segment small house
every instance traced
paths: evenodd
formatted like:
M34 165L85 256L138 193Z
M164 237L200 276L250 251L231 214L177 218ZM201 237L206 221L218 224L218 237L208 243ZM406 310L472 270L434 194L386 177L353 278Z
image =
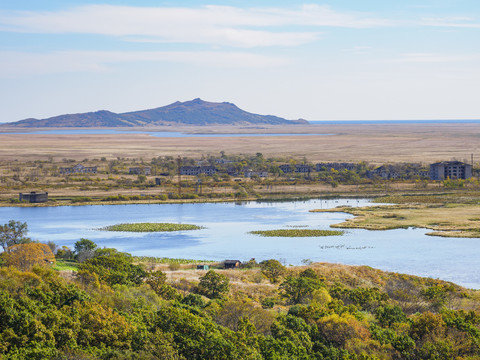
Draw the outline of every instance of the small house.
M97 168L96 166L90 167L86 167L81 164L78 164L72 167L60 167L59 170L60 174L74 174L87 173L91 173L96 174L97 172Z
M131 167L133 168L129 168L129 174L138 175L151 175L151 168L149 167Z
M224 263L224 269L232 269L239 268L241 264L241 261L237 260L225 260Z
M31 203L38 203L47 202L48 200L48 192L32 192L28 193L19 193L19 200L22 201L27 201Z

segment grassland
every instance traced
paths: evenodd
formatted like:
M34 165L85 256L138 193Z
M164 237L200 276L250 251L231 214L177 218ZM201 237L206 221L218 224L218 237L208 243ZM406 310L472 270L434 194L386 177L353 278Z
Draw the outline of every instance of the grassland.
M189 230L195 230L202 229L203 227L191 224L160 223L122 223L108 226L97 229L100 230L106 231L129 232L167 232Z
M404 162L431 162L456 158L461 160L468 159L472 152L477 153L479 149L480 127L476 124L431 124L318 125L282 127L281 126L248 128L242 127L198 127L158 128L153 130L162 131L185 131L195 133L272 133L271 137L206 137L158 138L144 134L86 135L0 135L0 160L11 160L20 159L27 160L72 158L78 161L88 158L104 157L108 159L125 158L143 158L148 159L161 155L199 157L217 153L222 150L237 154L253 154L260 152L267 156L293 156L300 159L305 155L312 161L365 161L373 163ZM328 135L295 136L295 133L324 134ZM292 133L292 136L275 136L275 133Z
M259 235L265 237L317 237L332 236L336 236L343 235L343 231L326 230L310 229L279 229L277 230L266 230L250 231L251 234Z
M63 260L57 259L55 264L53 267L54 270L61 271L76 272L78 269L78 263L75 261L67 260Z
M333 209L316 209L311 212L324 212L339 211L348 213L355 216L341 223L331 226L337 228L361 228L371 230L383 230L414 227L432 229L427 235L450 237L457 237L480 238L480 193L461 193L453 194L444 193L439 195L430 194L422 196L418 195L388 196L376 199L377 202L398 203L394 205L381 205L356 208L348 207L341 207Z

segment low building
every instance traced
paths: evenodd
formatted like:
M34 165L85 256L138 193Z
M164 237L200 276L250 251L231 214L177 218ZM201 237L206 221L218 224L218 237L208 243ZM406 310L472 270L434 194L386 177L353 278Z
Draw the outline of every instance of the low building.
M282 172L286 174L286 173L290 173L294 171L293 170L291 166L287 164L284 164L279 166L280 170L282 170Z
M227 269L232 269L239 268L241 264L241 261L237 260L225 260L224 263L224 268Z
M31 203L40 203L47 202L48 200L48 192L32 192L28 193L19 193L19 200L22 201L27 201Z
M446 161L442 162L438 162L430 165L430 179L433 180L458 179L467 179L472 177L472 165L458 161Z
M197 265L196 268L198 270L208 270L210 269L209 265Z
M300 173L310 173L313 169L312 165L300 164L294 165L293 168L290 164L284 164L279 166L283 173L293 173L291 172Z
M332 162L330 163L320 163L316 164L316 171L318 172L326 170L329 171L333 169L337 171L347 170L352 171L356 170L356 165L353 163L342 163Z
M367 174L366 174L368 178L377 178L379 177L383 179L397 179L401 177L401 174L399 170L395 166L391 165L383 165L371 171L367 171Z
M217 171L217 169L213 166L181 166L180 169L180 174L183 175L190 175L194 176L202 174L209 175L214 175Z
M150 175L151 173L151 168L149 167L131 167L133 168L129 168L129 174L134 174L139 175L143 174L144 175Z
M268 177L268 172L266 171L261 171L245 170L244 173L244 177L249 178L250 178L253 176L257 176L261 178L265 178Z
M298 164L296 165L295 166L295 172L298 173L310 173L312 170L313 169L311 165L302 164Z
M219 158L214 160L216 164L226 164L233 163L233 161L232 160L228 160L223 158Z
M90 167L86 167L81 164L78 164L72 167L60 167L59 170L60 174L69 174L88 173L97 173L97 168L96 166Z

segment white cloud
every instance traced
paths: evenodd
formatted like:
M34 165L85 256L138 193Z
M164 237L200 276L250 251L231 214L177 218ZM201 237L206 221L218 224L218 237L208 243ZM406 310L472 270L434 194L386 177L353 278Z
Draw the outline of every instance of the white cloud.
M390 62L413 63L452 63L457 62L478 61L480 58L479 56L465 55L447 55L443 54L423 53L407 53L405 54L401 54L399 58L390 61Z
M168 7L144 7L101 5L90 5L77 7L67 10L35 12L28 11L0 12L0 29L7 31L33 33L67 33L98 34L121 37L139 36L146 40L181 43L196 43L242 47L271 46L293 46L313 41L319 37L319 31L302 31L298 29L279 30L278 27L287 26L301 28L306 27L334 27L363 28L392 25L388 20L372 18L369 14L337 12L326 6L312 5L305 5L295 10L276 8L252 8L244 9L227 6L207 6L196 8Z
M480 23L474 21L474 19L469 17L460 17L438 18L431 17L427 18L423 18L420 23L425 26L440 27L464 28L473 28L480 29Z
M0 77L12 77L69 72L101 72L112 71L113 65L120 63L147 62L170 62L228 68L259 68L285 65L290 61L285 58L273 57L245 52L225 52L215 51L181 52L177 51L165 52L158 51L146 52L96 51L58 51L60 52L42 53L7 52L0 52Z

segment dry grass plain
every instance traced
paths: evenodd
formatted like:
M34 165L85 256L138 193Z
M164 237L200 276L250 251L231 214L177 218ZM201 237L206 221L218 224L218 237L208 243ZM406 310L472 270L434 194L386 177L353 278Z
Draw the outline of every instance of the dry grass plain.
M449 237L459 237L480 238L480 207L476 204L469 205L463 204L449 204L446 206L436 206L421 204L410 204L408 205L394 205L372 206L356 208L345 207L334 209L338 211L346 212L355 216L341 223L332 225L333 228L359 228L371 230L383 230L413 227L425 228L435 230L426 235L431 235ZM329 212L333 210L321 210L312 210L312 212Z
M267 156L288 156L300 158L306 157L310 161L364 161L377 164L392 162L418 162L427 163L442 160L469 160L472 152L477 159L480 154L480 124L470 123L451 123L449 124L346 124L340 125L336 124L278 127L173 127L149 129L157 131L178 131L194 133L268 133L273 135L266 137L198 137L164 138L154 137L146 134L78 135L26 135L4 134L0 135L0 160L42 160L51 157L55 160L66 158L81 160L87 158L149 158L170 155L196 157L218 154L222 150L229 154L253 154L260 152ZM293 133L330 134L324 135L299 136ZM292 133L292 136L275 136L275 133Z

